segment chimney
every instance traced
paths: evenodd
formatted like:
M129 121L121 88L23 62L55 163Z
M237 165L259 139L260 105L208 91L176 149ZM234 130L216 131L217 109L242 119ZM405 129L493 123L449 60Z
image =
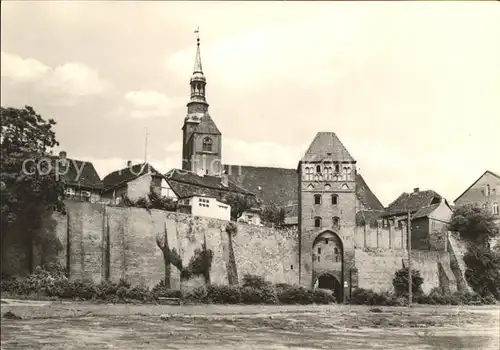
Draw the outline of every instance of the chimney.
M67 152L65 151L60 151L59 154L59 158L63 160L65 160L67 156Z
M417 187L413 189L415 190L412 192L417 193L419 192L419 188Z
M132 166L132 162L133 161L129 160L127 162L127 167L131 167Z

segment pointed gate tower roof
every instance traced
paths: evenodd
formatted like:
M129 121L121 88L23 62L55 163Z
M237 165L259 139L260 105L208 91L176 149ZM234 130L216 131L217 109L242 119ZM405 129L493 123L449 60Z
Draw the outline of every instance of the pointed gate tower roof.
M330 161L351 162L355 162L354 158L350 154L334 132L318 132L316 136L301 160L301 162L313 162Z

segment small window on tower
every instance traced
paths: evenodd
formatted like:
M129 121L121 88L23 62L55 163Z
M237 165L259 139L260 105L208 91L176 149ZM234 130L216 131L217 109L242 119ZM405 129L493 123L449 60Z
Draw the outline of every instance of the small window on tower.
M209 137L205 137L203 141L203 151L211 152L212 150L212 139Z
M314 197L314 204L317 205L321 204L321 195L319 194L315 194Z
M316 228L320 228L321 226L321 218L319 217L315 217L314 222L314 224Z
M331 196L331 199L332 205L337 205L338 203L338 195L335 195L335 194Z
M340 219L338 217L334 217L332 220L332 223L335 228L339 228L340 224Z

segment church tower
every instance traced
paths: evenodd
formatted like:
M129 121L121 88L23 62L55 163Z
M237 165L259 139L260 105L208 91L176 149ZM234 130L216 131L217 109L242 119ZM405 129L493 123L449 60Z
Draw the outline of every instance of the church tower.
M194 31L197 35L197 45L194 69L190 81L190 99L187 105L187 115L184 120L183 131L183 150L182 169L194 172L198 174L218 176L221 174L223 169L221 161L221 143L222 135L212 119L208 111L209 105L206 100L206 79L203 72L201 60L199 30Z
M338 138L334 132L319 132L316 136L298 165L299 221L299 251L300 258L299 277L300 285L309 288L314 286L334 290L338 301L347 297L352 279L352 274L354 266L354 237L356 206L356 162Z

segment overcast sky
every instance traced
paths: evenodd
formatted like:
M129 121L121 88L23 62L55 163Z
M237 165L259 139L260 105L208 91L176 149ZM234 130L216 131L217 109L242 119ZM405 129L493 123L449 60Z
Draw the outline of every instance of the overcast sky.
M500 123L500 11L496 3L424 3L240 2L201 3L185 2L24 2L1 2L1 81L2 105L17 107L31 105L43 116L57 120L57 137L69 157L93 162L101 176L124 166L127 160L141 160L144 156L146 127L149 131L148 160L162 171L181 166L181 129L189 96L189 79L194 65L196 25L200 27L202 60L207 83L207 96L212 117L223 134L223 163L294 168L318 131L334 131L358 162L360 172L383 203L387 204L401 193L417 187L435 190L452 201L486 170L500 171L499 135Z

